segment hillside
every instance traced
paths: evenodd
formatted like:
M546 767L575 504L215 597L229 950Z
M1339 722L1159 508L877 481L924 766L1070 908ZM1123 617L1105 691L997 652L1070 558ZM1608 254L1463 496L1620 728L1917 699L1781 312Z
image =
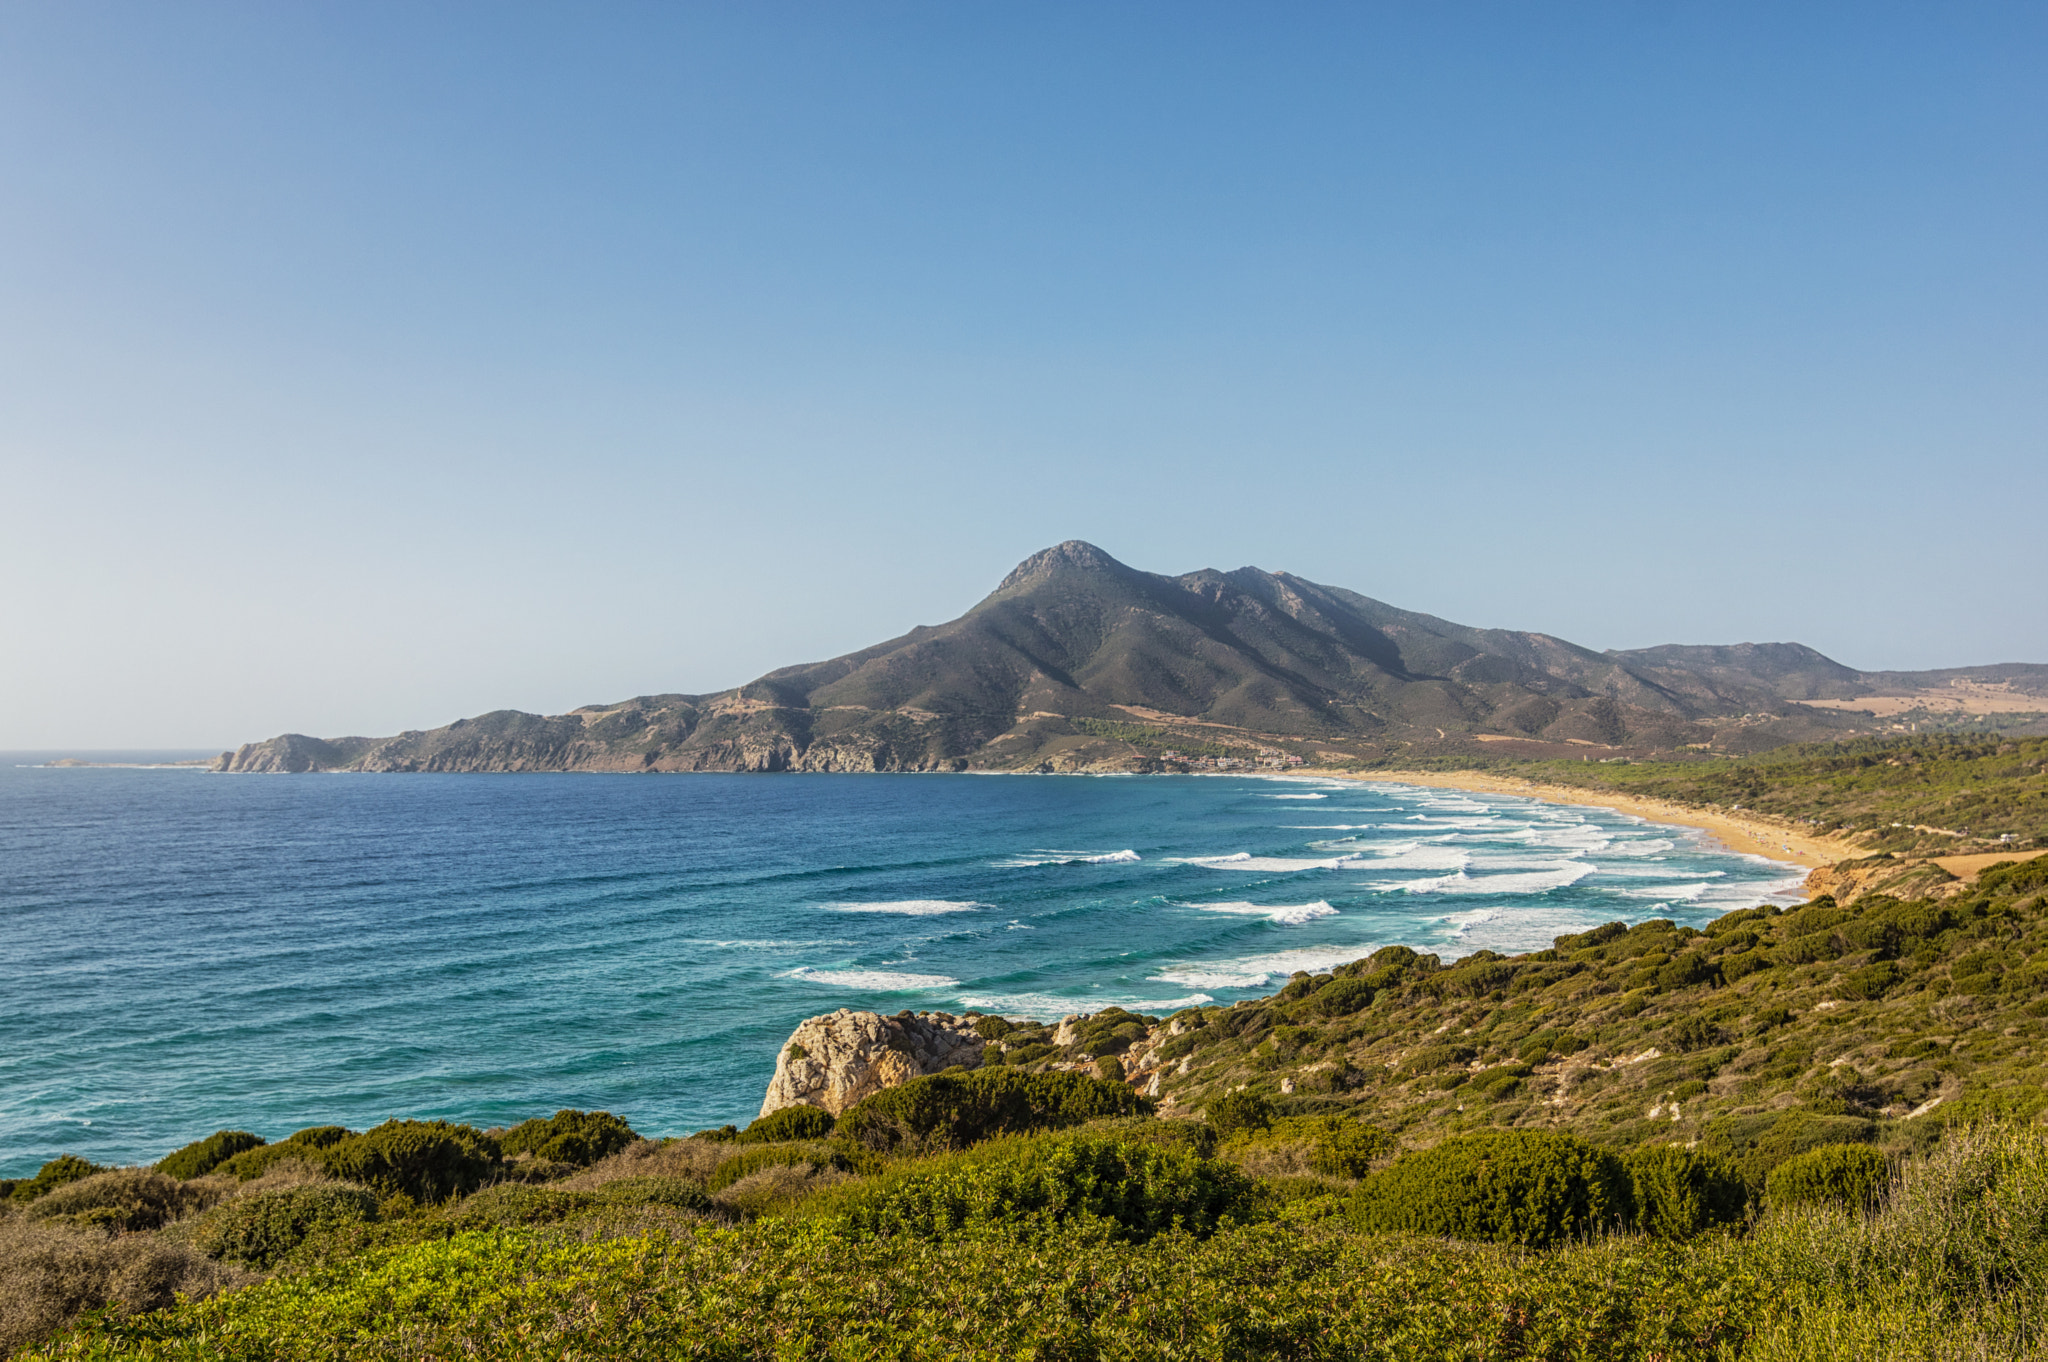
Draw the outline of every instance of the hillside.
M2048 718L2048 667L2008 666L1964 673L1864 675L1793 643L1599 653L1544 634L1470 628L1292 576L1248 567L1171 577L1134 570L1085 542L1069 541L1028 558L966 615L826 662L781 668L733 690L710 695L658 694L548 717L504 710L388 738L282 736L221 755L216 771L585 771L1169 770L1221 763L1378 763L1491 756L1606 758L1689 750L1748 753L1792 742L1922 725L2017 727Z

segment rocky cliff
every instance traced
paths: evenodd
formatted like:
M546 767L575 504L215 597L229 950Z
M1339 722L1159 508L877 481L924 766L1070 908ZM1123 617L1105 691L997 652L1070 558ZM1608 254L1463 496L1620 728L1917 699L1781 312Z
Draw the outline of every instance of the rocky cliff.
M987 1061L1001 1063L1011 1054L1058 1069L1092 1071L1100 1058L1117 1056L1126 1082L1147 1096L1159 1096L1161 1075L1171 1066L1159 1058L1159 1045L1180 1031L1177 1023L1163 1023L1115 1009L1099 1014L1070 1014L1053 1027L978 1014L900 1013L893 1016L845 1009L800 1022L780 1052L759 1115L794 1105L813 1105L836 1116L872 1094L917 1078L956 1068L977 1069Z

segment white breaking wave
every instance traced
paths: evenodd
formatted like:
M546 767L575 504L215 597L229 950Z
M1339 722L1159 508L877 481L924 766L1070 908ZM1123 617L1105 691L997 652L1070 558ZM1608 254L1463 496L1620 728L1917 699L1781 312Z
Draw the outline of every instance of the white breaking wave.
M874 902L837 902L820 905L831 911L850 913L892 914L911 916L932 916L965 912L993 906L975 901L907 900Z
M816 970L805 966L786 972L781 976L802 982L845 988L897 992L958 988L959 981L947 976L858 969L838 970Z
M1060 865L1139 863L1143 858L1132 849L1107 853L1048 851L1036 853L1032 856L1018 857L999 864L1007 868L1018 868Z
M1280 925L1299 925L1324 917L1337 915L1338 910L1325 901L1294 905L1263 905L1236 901L1211 904L1185 905L1197 907L1206 912L1234 915L1261 917Z
M1292 873L1316 869L1327 869L1357 865L1357 858L1350 856L1322 858L1257 857L1243 852L1218 857L1179 858L1180 863L1216 870L1245 870L1264 873Z
M1446 871L1463 870L1468 863L1470 854L1458 848L1438 845L1419 845L1411 844L1399 851L1371 859L1359 858L1353 862L1353 868L1379 870L1431 870Z
M1324 946L1214 962L1194 962L1171 966L1151 976L1153 982L1175 983L1198 988L1248 989L1262 987L1275 978L1285 978L1297 971L1318 973L1371 954L1374 948L1368 945L1342 947Z
M1361 886L1375 891L1402 890L1411 893L1428 893L1469 895L1492 894L1540 894L1568 886L1596 872L1597 867L1581 862L1569 862L1540 872L1470 877L1461 870L1451 875L1404 881L1377 881Z
M1270 799L1293 800L1316 800L1328 798L1327 794L1319 793L1299 793L1297 794L1270 794L1262 796Z
M1662 854L1676 849L1676 843L1667 837L1630 840L1617 840L1603 853L1610 856L1625 857L1642 857Z
M1670 884L1643 886L1624 889L1619 892L1628 897L1668 901L1697 902L1710 887L1709 882L1700 881L1688 884Z

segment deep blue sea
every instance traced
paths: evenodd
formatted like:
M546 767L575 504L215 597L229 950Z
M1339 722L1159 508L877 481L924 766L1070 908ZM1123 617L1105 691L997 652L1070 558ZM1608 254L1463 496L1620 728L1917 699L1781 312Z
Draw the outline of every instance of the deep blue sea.
M1271 992L1296 969L1318 970L1397 942L1444 955L1543 947L1554 935L1617 919L1703 922L1734 907L1789 899L1802 871L1716 848L1698 835L1601 810L1413 787L1239 777L405 775L213 776L190 769L51 769L0 756L0 1176L21 1176L62 1151L104 1162L145 1161L223 1126L277 1137L314 1122L366 1127L393 1116L444 1117L490 1126L569 1107L610 1109L656 1135L752 1118L782 1042L798 1019L835 1008L985 1010L1047 1018L1114 1004L1155 1013Z

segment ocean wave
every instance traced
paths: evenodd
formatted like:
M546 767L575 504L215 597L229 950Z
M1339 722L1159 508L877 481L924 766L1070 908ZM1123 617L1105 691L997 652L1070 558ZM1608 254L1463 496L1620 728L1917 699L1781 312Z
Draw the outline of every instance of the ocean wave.
M1338 910L1325 901L1293 905L1263 905L1235 901L1209 904L1181 905L1198 908L1206 912L1234 915L1261 917L1280 925L1299 925L1324 917L1337 915Z
M1668 838L1657 837L1644 839L1617 839L1604 851L1606 855L1620 857L1642 857L1662 854L1676 849L1676 842Z
M912 916L932 916L965 912L993 906L975 901L920 900L866 902L834 902L820 905L830 911L848 913L890 914Z
M1261 873L1294 873L1309 870L1356 866L1356 858L1349 856L1323 858L1263 857L1240 852L1224 856L1175 858L1180 863L1214 870L1249 871Z
M1328 798L1327 794L1318 792L1309 793L1294 793L1272 794L1260 796L1265 798L1283 800L1318 800Z
M1404 849L1368 860L1360 858L1352 862L1352 867L1376 871L1389 870L1426 870L1451 871L1465 869L1471 854L1455 847L1436 845L1411 845Z
M816 970L806 966L785 972L780 976L802 982L845 988L893 992L927 991L957 988L960 981L947 976L878 970L849 969L843 970Z
M1691 903L1699 900L1712 886L1706 880L1690 883L1653 885L1623 889L1618 892L1627 897Z
M1596 872L1598 867L1574 860L1536 873L1468 876L1462 869L1451 875L1404 881L1380 881L1361 886L1376 891L1401 890L1411 893L1428 893L1466 895L1504 894L1541 894L1570 885Z
M1298 971L1318 973L1369 955L1374 948L1368 945L1346 947L1326 946L1287 951L1222 961L1176 964L1149 976L1150 981L1179 984L1196 988L1252 989L1262 987L1275 978L1285 978Z
M1133 850L1126 849L1108 853L1045 851L1028 856L1016 857L998 864L1005 868L1022 868L1063 865L1138 863L1143 858Z

